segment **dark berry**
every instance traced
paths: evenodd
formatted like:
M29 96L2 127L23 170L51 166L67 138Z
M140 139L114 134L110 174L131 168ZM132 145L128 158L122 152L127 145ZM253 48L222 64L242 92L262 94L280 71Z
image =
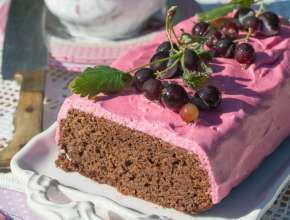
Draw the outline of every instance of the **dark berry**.
M205 33L204 34L205 38L207 35L208 34L217 30L218 29L213 26L211 24L207 29Z
M169 108L174 111L179 111L183 105L184 106L187 102L188 104L189 99L187 93L184 88L176 84L168 84L164 89L161 96L162 100L163 103Z
M251 16L255 16L255 11L253 9L249 8L243 8L239 9L235 15L235 17L239 26L242 27L244 27L244 23L246 18Z
M253 33L254 32L255 32L259 30L261 22L260 21L257 17L253 16L250 16L246 18L245 17L244 24L243 28L246 30L247 30L251 29Z
M220 32L216 30L211 30L213 31L208 32L206 36L207 40L206 38L206 44L209 48L213 48L215 47L217 42L222 38L222 36L221 32Z
M208 23L204 22L200 22L196 24L195 25L192 30L192 34L195 36L205 36L206 33L208 28L210 25Z
M170 83L169 81L161 81L163 87L167 87Z
M278 34L280 29L280 20L278 16L274 13L270 12L264 12L259 18L261 21L261 27L260 29L262 34L266 36L272 36Z
M167 65L167 60L160 62L157 61L160 60L161 60L169 57L169 53L168 51L164 51L162 52L158 52L152 57L150 61L150 65L151 69L155 72L160 71L164 71L162 70L166 69Z
M153 78L148 80L143 84L143 85L142 89L144 93L144 95L147 99L152 100L158 100L160 97L162 89L162 85L160 80L154 79Z
M191 71L193 71L197 69L198 65L200 60L199 57L195 51L187 48L184 51L184 56L183 63L185 68Z
M164 41L166 42L161 43L157 49L156 52L167 52L171 50L171 45L169 41ZM174 43L173 42L173 47L174 49L178 49L177 45Z
M148 68L141 68L143 69L139 69L135 74L133 78L133 84L137 90L141 91L142 89L142 87L145 81L150 80L148 79L154 78L154 73L152 69Z
M225 37L217 42L215 50L215 56L229 58L233 58L234 56L235 48L235 44L231 38L227 37Z
M217 108L220 105L221 101L221 93L217 87L210 85L208 85L201 88L195 93L194 97L195 98L190 101L195 102L197 103L193 103L198 106L198 108L202 109L203 110L209 110Z
M159 77L162 79L167 79L172 78L176 76L178 76L182 74L182 70L181 65L179 61L176 64L176 58L170 58L167 63L167 66L168 70ZM176 53L173 51L169 54L172 55Z
M248 65L254 62L255 58L255 51L253 47L250 44L246 43L242 43L238 45L237 44L235 51L235 58L238 62L242 64L246 64Z
M238 37L239 33L239 28L235 22L231 21L228 21L223 24L221 32L226 36L231 38L234 39Z
M199 110L210 110L209 106L206 105L197 94L197 92L195 95L190 98L190 103L192 103L197 106Z

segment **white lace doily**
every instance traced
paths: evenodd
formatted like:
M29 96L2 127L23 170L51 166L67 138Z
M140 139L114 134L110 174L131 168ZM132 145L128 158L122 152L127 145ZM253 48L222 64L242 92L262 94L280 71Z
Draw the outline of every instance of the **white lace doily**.
M57 70L59 71L56 71L51 69L46 71L46 78L45 91L44 106L43 129L45 129L49 127L56 119L57 114L61 105L66 97L69 95L68 84L73 78L74 77L74 73Z
M47 128L56 120L56 116L60 106L69 93L67 86L68 82L70 82L74 75L73 73L63 72L59 71L47 70L46 73L47 75L46 80L45 93L44 106L43 129ZM7 80L3 80L0 73L0 150L7 146L8 142L12 139L14 130L13 122L18 100L19 98L20 86L14 81Z
M283 190L280 194L278 198L273 205L262 218L262 220L290 220L290 182Z
M14 81L3 80L0 74L0 149L7 146L8 141L13 137L14 126L13 125L13 117L17 106L17 102L19 97L20 86Z

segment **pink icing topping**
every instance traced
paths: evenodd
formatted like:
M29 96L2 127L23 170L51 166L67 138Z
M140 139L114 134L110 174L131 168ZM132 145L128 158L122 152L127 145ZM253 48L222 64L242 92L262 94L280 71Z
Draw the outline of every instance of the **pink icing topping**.
M235 61L231 59L218 58L213 61L214 74L210 83L218 86L223 94L223 102L219 109L211 112L202 112L199 121L194 124L187 124L181 120L179 115L153 102L146 100L143 95L130 91L125 94L108 98L104 98L96 102L74 95L66 99L58 115L58 122L65 117L69 109L76 109L93 114L98 117L103 117L162 139L167 142L185 149L198 155L204 169L208 171L211 188L210 192L214 203L218 203L229 193L231 189L239 183L255 169L265 157L271 153L290 132L290 117L288 117L288 107L290 103L290 68L289 64L290 58L290 27L283 25L280 36L265 38L252 38L251 42L257 52L257 58L255 63L245 70ZM131 51L117 60L112 66L125 70L147 63L156 48L165 38L164 32L151 43ZM182 28L190 32L192 25L192 18L178 25L176 29ZM59 134L57 130L56 140L58 141Z
M0 212L0 220L5 220L7 218L2 214Z

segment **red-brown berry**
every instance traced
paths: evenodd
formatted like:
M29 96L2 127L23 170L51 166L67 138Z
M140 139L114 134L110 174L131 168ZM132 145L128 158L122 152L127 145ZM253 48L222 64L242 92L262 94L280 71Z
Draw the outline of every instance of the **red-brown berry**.
M248 43L242 43L236 46L235 54L235 58L239 63L244 64L250 65L251 64L255 61L255 51L253 47L253 46Z

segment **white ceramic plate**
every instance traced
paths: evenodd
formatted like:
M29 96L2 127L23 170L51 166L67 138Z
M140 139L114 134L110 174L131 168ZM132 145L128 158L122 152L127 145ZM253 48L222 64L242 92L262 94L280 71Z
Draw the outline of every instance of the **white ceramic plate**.
M148 202L128 196L124 196L119 193L113 188L107 185L102 185L95 182L76 173L67 173L55 167L54 162L57 156L57 147L54 141L55 125L32 139L21 151L16 154L11 163L12 172L18 176L26 185L26 190L29 206L43 218L57 220L62 220L85 219L90 220L94 219L99 220L151 220L155 219L194 220L221 219L259 219L273 203L283 188L290 179L290 138L282 143L280 147L268 158L263 163L249 178L236 188L232 192L224 201L210 210L202 214L194 216L186 215L171 209L165 209Z

